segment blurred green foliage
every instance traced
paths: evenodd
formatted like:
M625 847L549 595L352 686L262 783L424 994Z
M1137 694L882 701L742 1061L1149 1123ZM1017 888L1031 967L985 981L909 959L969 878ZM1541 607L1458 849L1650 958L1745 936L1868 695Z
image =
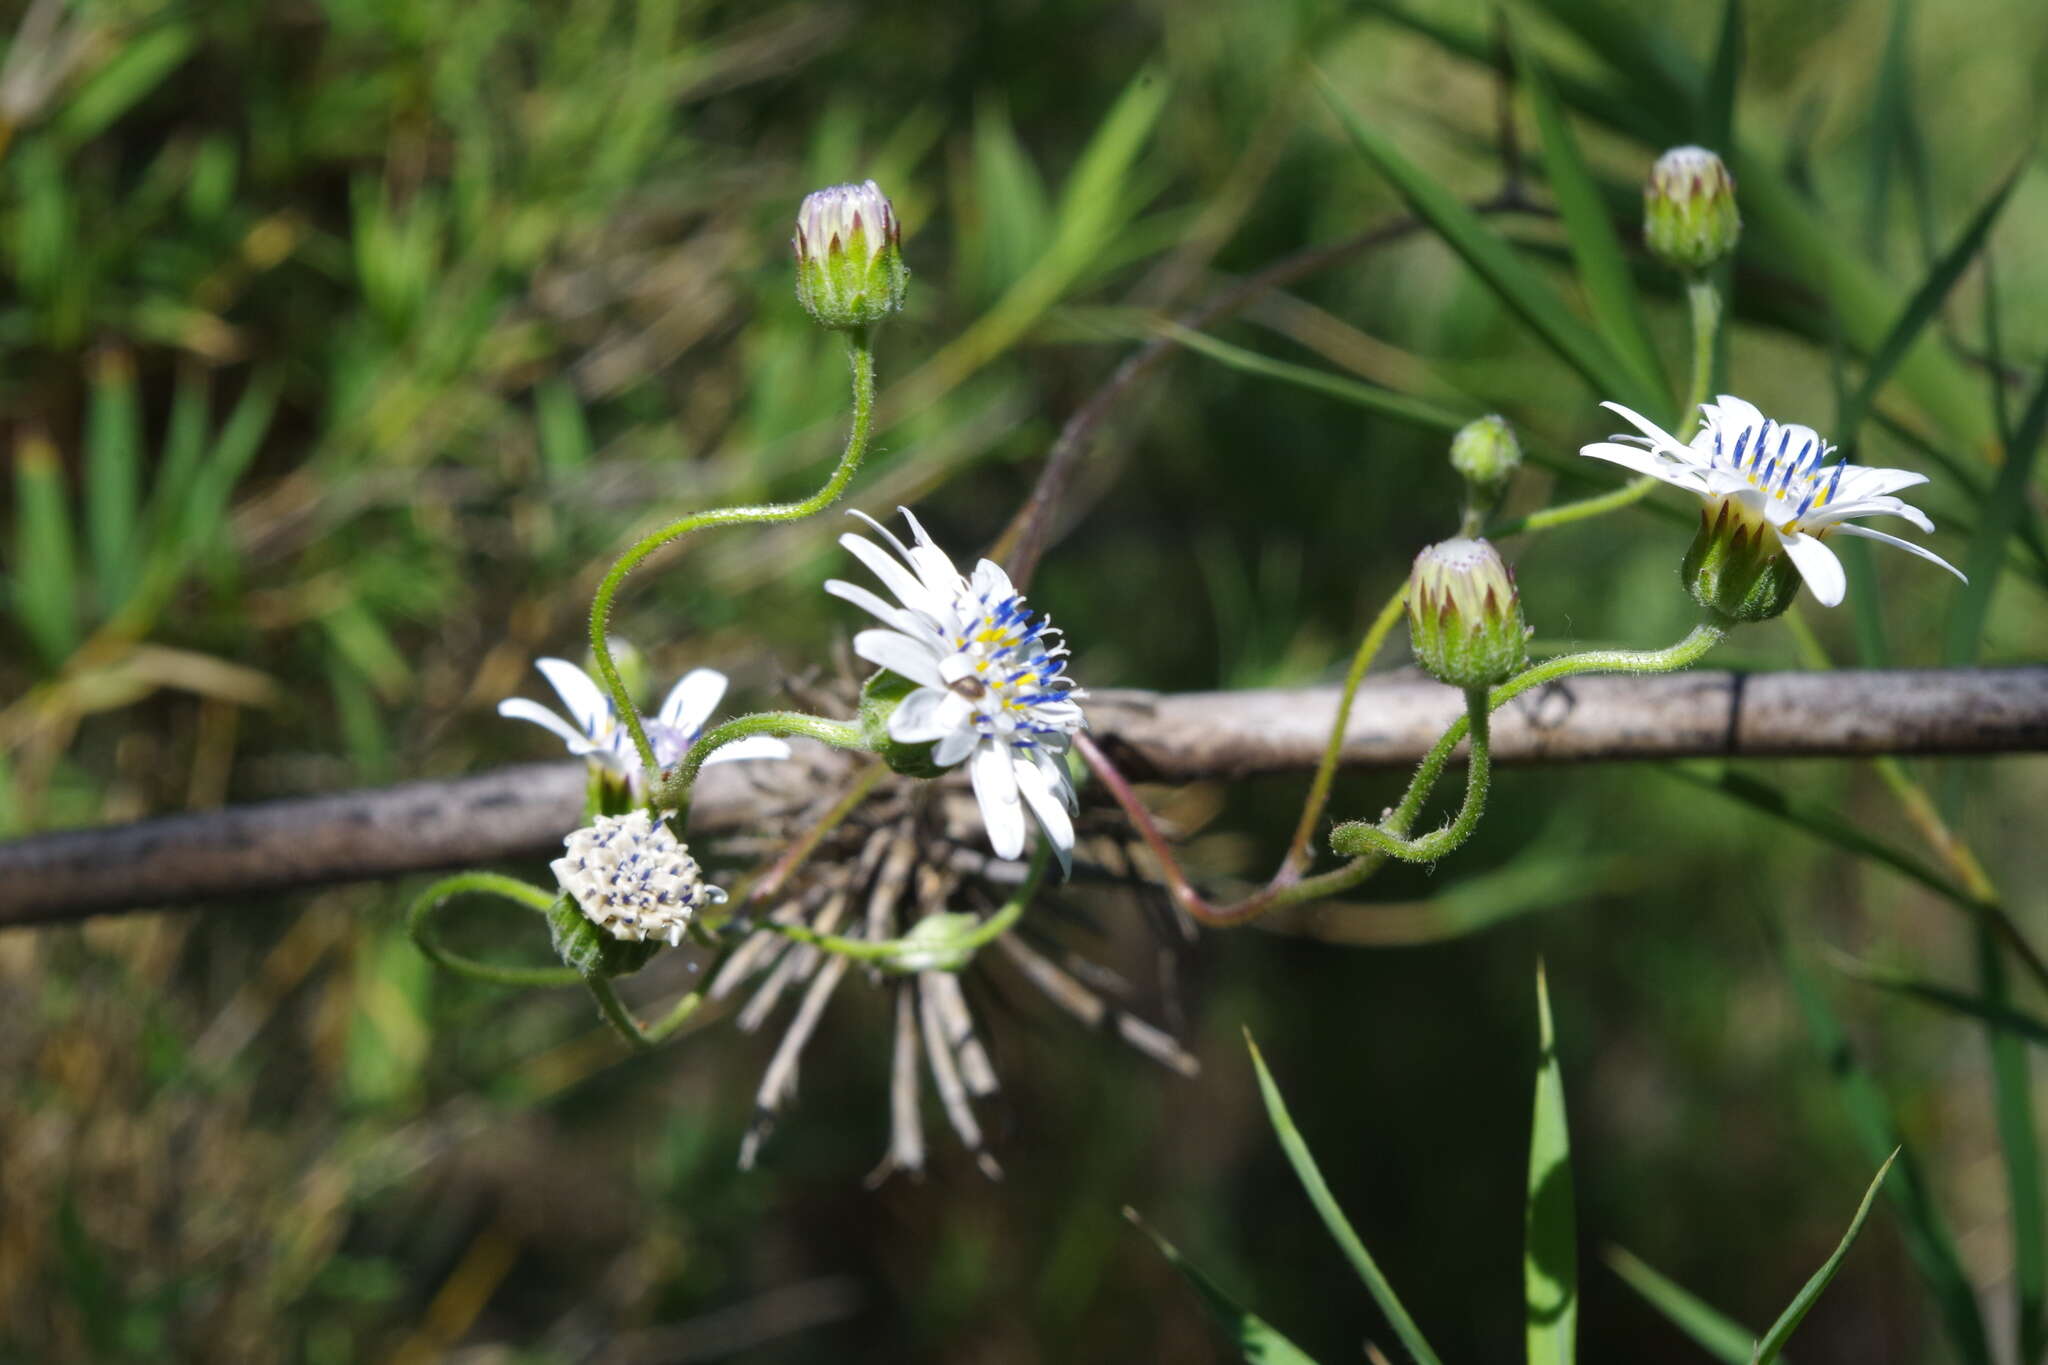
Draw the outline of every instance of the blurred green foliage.
M788 219L805 189L873 175L904 218L912 302L881 339L883 433L851 505L915 504L948 546L993 542L1064 420L1154 326L1270 261L1386 222L1403 198L1317 97L1311 62L1376 142L1450 205L1514 191L1561 212L1475 218L1511 251L1413 233L1264 298L1122 402L1085 463L1032 596L1066 628L1089 686L1235 687L1331 677L1420 544L1455 525L1460 494L1439 431L1288 382L1271 361L1457 414L1505 412L1533 459L1507 514L1605 485L1554 458L1609 430L1594 401L1684 376L1683 290L1633 249L1638 180L1661 146L1696 139L1732 147L1748 232L1732 280L1728 381L1769 411L1858 437L1863 460L1927 470L1936 548L1972 569L1970 596L1902 557L1871 561L1842 613L1806 615L1834 659L2009 662L2042 656L2038 379L2048 358L2048 181L2035 140L2048 40L2027 0L1755 0L1731 49L1718 5L1639 15L1607 0L1520 0L1512 44L1465 0L1167 5L692 4L679 0L30 1L0 15L0 449L0 833L78 824L537 758L536 734L490 715L542 653L576 653L589 588L626 535L679 508L807 490L841 435L844 372L789 292ZM1365 909L1162 949L1128 899L1105 895L1080 932L1207 1066L1193 1083L981 985L1006 1090L999 1185L945 1154L924 1183L859 1184L883 1142L888 1022L876 1000L849 991L806 1060L802 1103L749 1175L732 1168L766 1043L715 1024L657 1056L622 1059L573 994L510 997L430 972L381 887L0 937L0 1356L25 1360L1193 1360L1233 1358L1198 1296L1116 1212L1129 1204L1315 1359L1394 1341L1275 1150L1237 1030L1260 1037L1334 1193L1448 1362L1519 1353L1532 956L1549 960L1576 1178L1582 1358L1680 1358L1685 1338L1631 1289L1646 1262L1738 1323L1766 1323L1840 1240L1843 1211L1898 1139L1912 1150L1795 1346L1801 1362L1973 1359L1968 1327L2040 1348L2039 1250L2001 1157L2033 1111L2018 1063L1967 1018L1864 989L1811 958L1818 942L1951 982L1979 967L1957 891L1785 822L1777 792L1897 850L1918 833L1866 765L1745 767L1735 803L1636 768L1504 773L1475 844L1445 868L1390 870ZM816 586L838 563L836 518L703 546L636 585L619 619L660 678L711 663L763 700L847 625ZM1528 617L1546 641L1663 644L1685 628L1680 525L1640 510L1514 544ZM2045 934L2038 764L2013 760L1919 767L2029 935ZM1287 835L1301 783L1269 779L1189 795L1192 864L1215 878L1260 876ZM1896 355L1885 341L2008 175L2011 196ZM1800 640L1772 624L1729 647L1744 666L1801 666ZM1332 810L1377 811L1397 787L1354 777ZM1500 70L1543 71L1511 94L1516 152L1503 158ZM1513 308L1467 262L1478 252L1512 272ZM1628 269L1585 247L1605 209ZM1594 1251L1640 1252L1626 1283ZM2048 1013L2020 978L2011 1008Z

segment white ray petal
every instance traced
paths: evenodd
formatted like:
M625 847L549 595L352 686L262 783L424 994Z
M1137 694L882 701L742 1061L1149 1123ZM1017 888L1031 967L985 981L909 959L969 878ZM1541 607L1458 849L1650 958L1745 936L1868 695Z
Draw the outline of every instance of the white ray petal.
M973 728L964 726L943 736L934 746L931 757L933 763L942 768L950 768L965 760L975 749L979 741L978 732Z
M867 611L885 623L915 638L931 638L936 648L940 635L930 618L909 608L891 604L867 588L841 580L834 579L825 581L824 590Z
M938 660L925 644L892 630L866 630L854 636L853 648L856 655L923 686L943 689L947 681L940 673Z
M559 715L536 702L525 698L511 698L500 702L496 711L500 716L528 721L542 726L571 746L574 753L579 746L588 747L588 737L577 730Z
M1803 534L1781 535L1780 542L1816 599L1822 606L1831 607L1839 604L1846 592L1846 577L1839 560L1817 537Z
M536 660L536 665L568 708L571 719L588 735L596 735L611 715L610 699L604 689L583 670L566 660L545 657Z
M1016 772L1008 746L996 741L984 741L975 748L970 772L974 789L990 839L992 850L1003 859L1015 859L1021 856L1024 847L1025 825Z
M707 668L698 668L687 673L670 689L657 714L656 721L691 735L700 731L723 697L728 687L728 680L722 672Z
M946 689L925 685L905 696L890 717L889 732L892 738L907 743L934 742L960 730L970 718L972 709L966 699Z
M1613 442L1600 442L1582 446L1579 451L1581 455L1617 464L1631 470L1695 492L1698 486L1691 467L1677 463L1663 456L1634 447Z
M1802 527L1810 530L1833 525L1848 520L1872 516L1896 516L1908 521L1924 532L1932 533L1934 526L1930 519L1918 509L1895 498L1886 496L1834 502L1799 519Z
M1854 525L1841 525L1834 528L1831 533L1849 535L1875 540L1898 548L1935 564L1967 583L1967 577L1943 558L1910 541L1865 527Z
M1689 453L1690 447L1656 424L1627 407L1609 400L1602 405L1620 416L1635 427L1661 451L1669 451L1683 459Z
M1073 823L1059 796L1052 790L1045 773L1034 759L1020 756L1013 764L1017 786L1059 861L1063 876L1070 875L1072 850L1075 840Z
M861 537L848 533L839 537L839 543L863 562L898 600L911 609L921 611L937 619L944 614L947 603L929 591L915 575L879 547Z

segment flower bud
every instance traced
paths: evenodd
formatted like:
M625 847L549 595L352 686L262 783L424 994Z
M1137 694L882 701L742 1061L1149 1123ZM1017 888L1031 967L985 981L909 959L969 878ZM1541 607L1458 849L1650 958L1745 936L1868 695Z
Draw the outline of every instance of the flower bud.
M1489 500L1500 492L1521 462L1522 452L1511 426L1500 415L1488 415L1470 422L1455 434L1450 449L1450 463L1483 500Z
M792 242L797 268L797 295L806 310L821 325L842 331L878 324L902 308L909 274L900 252L900 230L891 203L871 179L862 183L833 186L809 194L801 205Z
M566 855L550 864L571 905L558 904L549 916L557 950L567 964L586 974L611 976L638 969L661 943L677 946L697 909L725 901L725 892L704 882L699 866L665 823L655 822L644 808L619 816L597 816L593 825L566 836Z
M1644 189L1646 246L1662 263L1682 271L1706 270L1734 251L1741 229L1733 179L1718 154L1698 146L1683 146L1666 151L1655 164Z
M1701 527L1684 558L1681 571L1688 590L1696 602L1725 623L1736 623L1768 620L1780 615L1793 603L1803 579L1771 528L1732 499L1721 499L1702 508Z
M1405 599L1412 646L1418 664L1440 681L1463 688L1491 687L1507 680L1525 666L1527 634L1511 571L1490 543L1482 539L1459 537L1427 547L1415 560Z

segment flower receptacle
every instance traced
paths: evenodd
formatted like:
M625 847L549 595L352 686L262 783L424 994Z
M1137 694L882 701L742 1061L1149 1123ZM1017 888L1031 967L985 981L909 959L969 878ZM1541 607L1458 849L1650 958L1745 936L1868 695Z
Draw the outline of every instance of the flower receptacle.
M1702 508L1700 529L1687 551L1680 569L1688 591L1697 603L1723 624L1764 621L1781 615L1792 603L1803 581L1791 557L1784 552L1773 530L1729 499Z

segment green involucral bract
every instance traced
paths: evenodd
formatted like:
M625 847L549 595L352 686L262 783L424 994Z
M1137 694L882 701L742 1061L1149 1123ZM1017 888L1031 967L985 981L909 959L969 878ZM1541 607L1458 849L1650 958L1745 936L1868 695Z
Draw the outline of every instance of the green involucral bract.
M1417 555L1405 597L1412 645L1417 662L1436 679L1463 688L1484 688L1504 682L1525 667L1527 633L1512 573L1489 542L1482 539L1459 537L1430 546Z
M809 194L800 209L793 244L796 260L798 299L820 325L837 330L852 330L877 325L901 309L907 292L908 271L900 251L900 229L889 201L873 181L832 187Z
M932 762L933 742L908 743L892 738L889 729L890 719L903 698L916 689L917 684L887 669L872 675L863 685L859 707L859 725L864 746L882 758L895 773L921 779L938 778L947 770Z
M658 939L629 941L616 938L588 918L572 897L564 892L548 910L547 917L554 948L563 963L587 978L594 976L608 978L630 974L642 968L664 944Z
M1667 151L1655 164L1644 190L1644 240L1651 253L1669 267L1688 272L1705 270L1733 252L1740 236L1741 221L1736 201L1734 181L1720 157L1707 149L1688 145Z
M1723 624L1763 621L1780 615L1793 603L1802 581L1794 563L1783 550L1774 532L1731 499L1702 508L1701 526L1682 563L1682 574L1692 598Z

